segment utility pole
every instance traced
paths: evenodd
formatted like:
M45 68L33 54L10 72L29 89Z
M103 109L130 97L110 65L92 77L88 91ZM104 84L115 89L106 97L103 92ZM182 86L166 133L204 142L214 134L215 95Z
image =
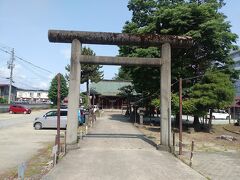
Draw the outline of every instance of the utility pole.
M13 73L14 63L13 65L14 59L14 49L13 47L11 54L11 58L9 62L8 60L8 69L10 69L10 76L9 81L10 79L9 85L9 89L8 104L12 103L11 102L11 98L12 86L13 79L12 81L13 78L12 75L13 77Z

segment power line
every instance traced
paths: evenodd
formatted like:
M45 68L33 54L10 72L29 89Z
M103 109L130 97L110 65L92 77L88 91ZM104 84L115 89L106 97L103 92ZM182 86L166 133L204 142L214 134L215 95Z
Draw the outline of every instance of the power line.
M34 67L40 69L49 73L52 74L52 72L46 69L32 63L31 62L24 59L16 55L15 56L16 58L24 62L29 64ZM10 54L12 53L8 51L1 48L0 49L0 50L6 53Z
M24 66L25 69L31 72L35 75L39 77L39 79L46 79L46 75L45 77L46 74L41 73L37 71L30 67L26 66ZM18 61L21 65L24 64L23 62L19 61Z
M15 84L18 83L16 84L21 84L28 88L36 90L41 90L41 88L38 88L31 86L28 84L18 81L16 81Z

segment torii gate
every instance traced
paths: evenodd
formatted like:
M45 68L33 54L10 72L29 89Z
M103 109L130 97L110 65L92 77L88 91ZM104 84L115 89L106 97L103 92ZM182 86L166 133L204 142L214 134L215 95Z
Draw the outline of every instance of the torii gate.
M113 65L133 65L140 66L144 65L151 66L159 66L161 71L160 73L161 81L160 79L161 113L161 145L167 148L171 148L171 47L176 48L187 48L193 45L192 37L184 36L162 35L136 35L119 33L97 32L76 31L48 30L48 38L50 42L71 43L71 45L70 81L69 86L68 102L67 133L66 142L68 146L76 144L78 140L77 133L78 124L77 119L77 110L79 106L80 80L81 64L90 64ZM81 55L81 47L83 43L88 44L115 45L130 45L146 47L150 46L161 47L161 58L152 58L120 57L89 56Z

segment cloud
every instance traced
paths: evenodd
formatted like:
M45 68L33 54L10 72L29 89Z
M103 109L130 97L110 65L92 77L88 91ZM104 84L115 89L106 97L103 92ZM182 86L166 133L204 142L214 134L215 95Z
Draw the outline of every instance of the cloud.
M3 77L9 77L10 75L10 70L5 66L1 67L0 68L0 76Z
M37 86L36 87L36 88L41 89L49 89L50 82L39 82Z

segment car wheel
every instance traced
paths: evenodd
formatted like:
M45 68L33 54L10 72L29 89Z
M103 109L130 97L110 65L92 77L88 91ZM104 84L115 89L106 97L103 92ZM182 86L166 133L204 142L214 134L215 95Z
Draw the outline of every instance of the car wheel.
M9 111L10 114L13 114L13 111Z
M212 119L215 119L215 116L212 116Z
M38 130L42 129L42 124L40 123L35 123L34 128L36 129L34 130Z
M229 118L229 116L227 116L226 119L227 121Z

